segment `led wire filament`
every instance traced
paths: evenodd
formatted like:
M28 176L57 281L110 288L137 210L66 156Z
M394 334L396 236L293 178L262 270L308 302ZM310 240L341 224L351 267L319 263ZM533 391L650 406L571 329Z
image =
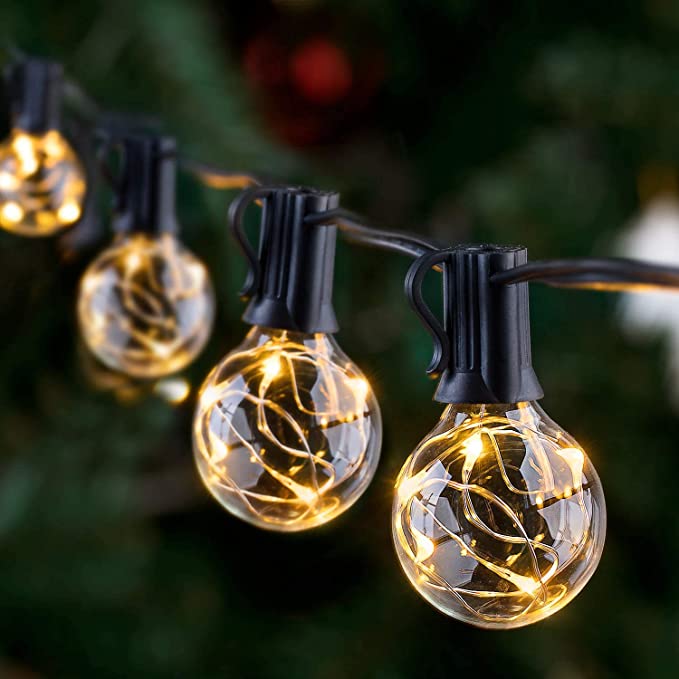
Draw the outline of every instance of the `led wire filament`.
M521 627L549 616L567 604L586 584L599 562L605 538L605 504L599 479L589 460L574 440L553 423L535 403L521 403L512 405L448 406L438 425L407 460L397 481L393 520L393 533L398 557L415 590L442 612L477 626L491 628Z
M109 367L137 378L153 378L167 375L187 366L202 349L209 338L214 314L214 295L205 266L169 233L152 237L144 234L121 235L88 267L81 282L78 305L78 319L84 341L92 353Z
M378 462L381 439L381 421L379 408L368 383L355 364L344 355L329 335L300 333L253 328L242 345L229 355L208 377L200 392L194 424L194 452L201 477L212 494L230 511L241 518L263 528L285 531L302 530L328 522L355 502L372 479Z
M0 148L0 226L10 232L26 236L44 236L56 233L73 224L80 218L86 189L85 174L82 166L66 139L55 129L42 134L29 134L21 130L14 130L11 136Z

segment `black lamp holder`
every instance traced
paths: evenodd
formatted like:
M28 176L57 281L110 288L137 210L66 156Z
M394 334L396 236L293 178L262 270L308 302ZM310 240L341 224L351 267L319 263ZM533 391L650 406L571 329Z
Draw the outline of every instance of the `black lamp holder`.
M112 227L116 233L145 233L153 236L163 233L177 234L179 229L176 214L176 143L174 138L145 132L124 132L117 136L104 137L104 142L99 150L101 172L107 179L115 194ZM120 161L117 173L108 162L111 151L118 151Z
M298 187L281 186L253 188L244 192L232 202L229 211L229 221L233 235L249 265L246 281L240 295L250 302L242 318L250 324L307 333L332 333L339 329L332 305L332 296L336 235L337 230L333 220L322 217L339 204L339 194ZM257 252L248 239L243 226L243 221L247 207L256 201L262 205L262 211ZM310 213L318 216L315 228L309 228L305 220Z
M445 403L510 403L540 399L544 394L533 369L531 356L528 284L524 282L511 285L492 284L491 277L496 273L513 269L527 262L527 250L519 246L463 245L452 248L439 250L420 257L410 268L406 278L405 289L412 306L434 339L434 356L427 373L441 376L435 399ZM426 274L436 263L442 268L443 300L443 323L429 309L422 296L422 283Z
M553 286L610 291L659 290L679 290L679 269L619 258L590 258L528 262L526 249L520 246L461 245L421 255L411 266L406 277L405 292L413 308L433 338L434 355L427 372L441 378L434 399L444 403L510 403L540 399L543 393L532 367L528 291L528 281L541 282ZM443 299L443 323L430 310L422 296L422 281L434 265L442 271Z
M4 74L7 95L13 127L32 134L41 134L53 129L59 129L61 124L61 110L63 94L63 69L61 64L52 61L34 58L30 58L12 62L6 66Z

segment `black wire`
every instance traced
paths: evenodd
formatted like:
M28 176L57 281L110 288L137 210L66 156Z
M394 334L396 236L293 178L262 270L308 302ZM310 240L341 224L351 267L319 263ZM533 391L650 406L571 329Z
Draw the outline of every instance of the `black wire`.
M337 208L327 211L307 216L304 223L312 226L330 223L335 223L338 228L349 241L417 258L425 254L439 250L443 247L433 240L417 235L396 231L378 229L365 224L365 219L362 217L342 208Z
M491 283L506 285L529 281L540 282L557 287L575 287L585 289L620 291L639 289L679 290L679 268L622 258L578 258L535 261L491 275Z

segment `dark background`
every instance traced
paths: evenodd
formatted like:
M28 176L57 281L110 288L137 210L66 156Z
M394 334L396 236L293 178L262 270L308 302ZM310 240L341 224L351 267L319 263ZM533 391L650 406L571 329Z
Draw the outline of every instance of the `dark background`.
M265 534L229 516L199 487L190 449L191 399L176 409L144 388L114 386L94 373L79 347L73 312L77 281L93 252L65 253L60 241L22 239L2 233L0 245L0 676L15 679L39 677L184 677L386 679L430 677L675 678L679 673L679 527L676 466L679 423L668 397L663 338L635 344L620 331L614 295L533 287L532 304L535 365L547 394L542 404L588 451L603 480L609 511L608 541L598 572L576 600L548 621L513 632L483 632L441 616L418 597L402 576L391 545L389 524L393 481L403 461L441 412L425 374L431 343L406 304L401 285L408 263L402 257L340 246L335 289L341 345L370 377L383 408L385 433L382 463L370 489L354 508L325 528L295 536ZM674 191L679 153L679 4L668 0L574 3L372 0L223 3L193 0L41 1L2 2L0 31L21 50L62 60L71 75L107 109L157 115L190 155L226 166L342 190L344 205L367 215L377 224L420 231L451 242L488 240L527 245L533 258L611 253L615 237L657 194ZM218 322L210 344L186 375L195 389L208 370L245 335L237 293L245 270L225 232L225 209L232 194L209 190L185 176L180 183L179 210L185 241L211 268L219 299Z

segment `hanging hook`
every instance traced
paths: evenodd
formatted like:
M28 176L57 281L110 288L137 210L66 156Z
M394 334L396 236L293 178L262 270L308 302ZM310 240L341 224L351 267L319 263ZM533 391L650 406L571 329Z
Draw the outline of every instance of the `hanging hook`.
M259 260L256 252L245 232L243 225L243 218L248 207L255 201L262 201L262 208L266 212L266 205L265 200L276 187L269 186L265 187L255 187L245 190L230 204L228 212L228 222L232 233L249 266L245 282L239 294L243 300L251 299L258 287L260 280L260 273Z
M422 291L422 284L427 273L438 264L443 264L449 259L451 251L447 249L432 252L422 255L410 266L405 279L405 293L413 309L420 319L431 336L434 344L434 350L432 358L427 370L428 374L435 376L442 372L448 366L450 353L448 337L444 327L425 302Z

